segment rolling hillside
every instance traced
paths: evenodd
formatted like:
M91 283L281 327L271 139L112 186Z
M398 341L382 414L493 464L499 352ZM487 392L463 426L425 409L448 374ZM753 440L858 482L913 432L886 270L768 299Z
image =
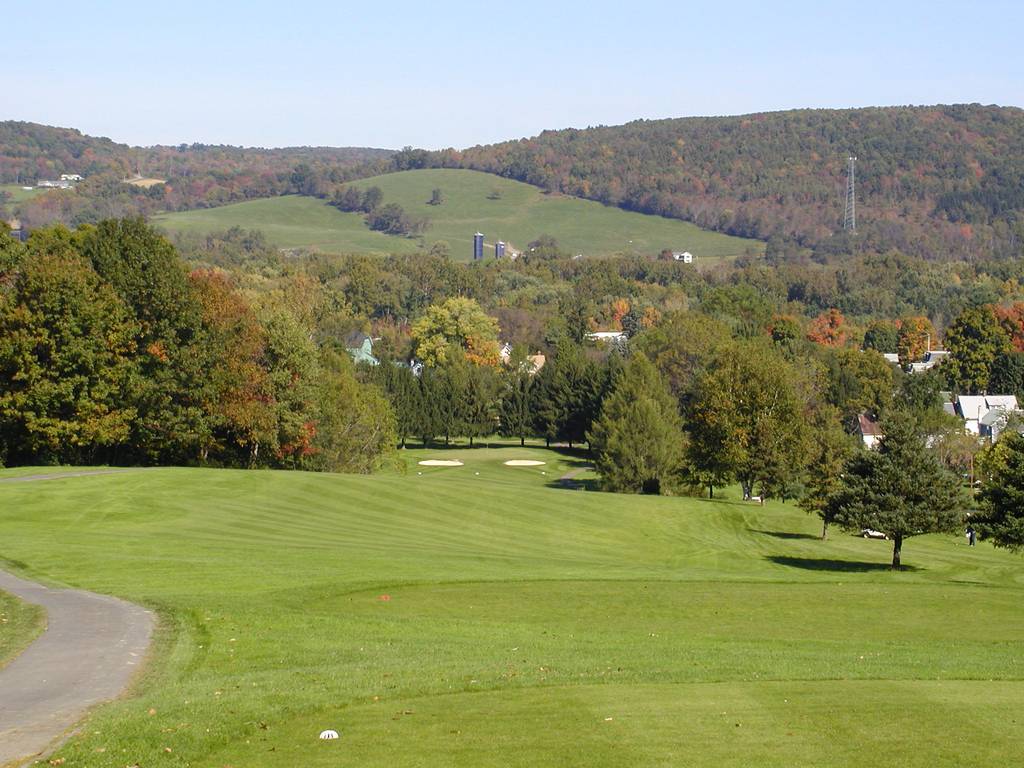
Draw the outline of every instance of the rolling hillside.
M547 131L533 138L436 153L399 152L392 160L397 165L473 168L524 181L543 188L640 211L678 218L730 234L792 241L815 248L842 234L847 156L858 156L858 248L885 251L892 248L930 258L1020 257L1024 223L1024 109L964 104L835 110L807 109L724 117L696 117L636 121L624 125ZM833 250L850 248L841 242L830 245Z
M404 171L355 182L361 188L376 186L382 189L385 203L399 203L410 216L429 219L430 225L424 236L424 243L447 242L455 259L471 259L472 236L478 230L485 233L489 256L493 256L493 243L501 239L520 250L543 233L554 236L565 250L591 257L633 252L653 255L665 248L691 251L701 260L716 260L764 250L761 242L704 231L686 222L627 211L568 196L546 194L533 186L480 172L450 169ZM271 242L281 247L308 247L330 252L413 252L422 247L419 240L370 232L358 214L340 212L318 199L290 196L246 202L217 208L159 215L153 221L171 232L203 233L237 226L262 230ZM434 207L427 203L434 188L441 188L446 202Z

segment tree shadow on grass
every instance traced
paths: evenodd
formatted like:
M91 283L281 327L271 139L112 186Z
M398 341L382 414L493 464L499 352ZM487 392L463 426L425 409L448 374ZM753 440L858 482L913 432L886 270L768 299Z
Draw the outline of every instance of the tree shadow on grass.
M886 563L841 560L821 558L806 558L786 556L767 556L765 559L780 565L808 570L858 573L891 571L890 564ZM909 572L922 570L913 565L903 565L900 570Z
M547 483L545 487L564 490L573 490L596 491L601 490L599 479L579 479L573 478L571 479L557 479Z
M754 529L747 529L753 533L765 535L780 539L791 540L820 540L820 537L812 534L777 531L773 531Z

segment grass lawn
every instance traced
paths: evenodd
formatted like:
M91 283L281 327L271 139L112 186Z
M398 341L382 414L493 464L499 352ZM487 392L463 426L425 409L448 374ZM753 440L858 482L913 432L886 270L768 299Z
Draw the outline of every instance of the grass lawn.
M42 632L45 626L45 613L42 608L22 602L8 593L0 592L0 669L7 664Z
M836 533L825 543L816 538L818 522L790 505L679 498L643 498L564 488L557 478L582 466L581 459L533 446L403 451L404 469L369 477L258 471L171 469L0 485L0 557L25 575L118 595L154 607L163 616L154 660L132 696L100 709L59 754L68 766L623 766L1006 766L1024 749L1024 560L986 545L968 549L956 535L912 538L903 548L908 571L889 573L890 544ZM419 460L462 459L462 467L422 467ZM510 458L547 461L538 467L505 467ZM342 739L322 743L316 736L325 728L338 729ZM573 483L590 489L586 470Z
M656 254L663 249L688 250L698 256L698 264L764 250L761 242L708 232L686 222L625 211L576 198L544 194L534 186L475 171L443 169L408 171L381 176L353 183L362 188L373 185L381 187L385 203L397 202L411 215L432 221L424 237L425 242L447 241L456 260L471 260L473 235L478 230L486 234L487 258L493 257L493 244L500 239L521 250L543 233L553 235L567 251L593 256L627 253ZM368 230L360 215L343 213L316 199L291 196L241 203L217 208L167 214L155 217L154 222L168 230L203 233L235 226L262 230L272 242L282 247L308 247L337 252L413 252L422 247L417 239L383 235ZM445 202L437 207L427 204L435 187L444 190ZM499 199L488 199L497 190Z

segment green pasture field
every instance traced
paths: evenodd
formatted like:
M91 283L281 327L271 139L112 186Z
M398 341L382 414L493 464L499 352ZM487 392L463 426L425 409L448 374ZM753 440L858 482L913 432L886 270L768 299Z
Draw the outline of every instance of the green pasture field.
M599 493L582 459L568 453L508 446L401 451L402 467L374 476L175 468L0 485L0 558L21 575L120 596L159 610L161 625L148 670L129 696L99 709L57 755L65 766L388 766L921 766L1006 766L1024 751L1024 559L984 544L970 549L955 535L913 537L904 547L905 572L889 572L890 544L839 533L820 541L818 520L785 503L743 503L735 491L713 501ZM427 468L417 463L428 458L462 460L461 467ZM505 467L510 458L546 461L539 467ZM317 739L328 727L342 734L336 742Z
M8 202L9 206L16 205L46 192L47 190L40 188L34 188L30 190L23 189L23 185L13 184L0 184L0 192L5 192L9 195Z
M40 607L28 604L4 592L0 592L0 669L4 666L42 632L45 625L45 613ZM5 564L0 559L0 568Z
M357 187L379 186L385 203L398 202L409 215L431 221L422 239L385 235L368 230L361 215L341 212L316 199L293 196L250 201L216 208L164 214L154 217L154 222L167 230L202 234L235 226L262 230L271 242L281 247L306 247L328 252L361 252L398 253L415 252L436 241L447 241L454 259L471 260L473 233L484 232L487 258L494 258L493 244L501 239L520 251L542 234L553 235L567 252L592 257L625 253L656 254L666 248L693 252L701 265L751 252L763 253L764 243L702 230L686 222L631 212L572 197L545 194L536 187L481 172L453 169L406 171L354 182ZM434 188L443 190L445 203L433 207L427 203ZM489 199L496 190L499 199Z

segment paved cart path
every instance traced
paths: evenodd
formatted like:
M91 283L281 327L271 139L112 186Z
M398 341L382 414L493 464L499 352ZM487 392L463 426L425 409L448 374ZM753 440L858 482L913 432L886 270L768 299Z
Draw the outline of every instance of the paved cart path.
M154 627L154 616L150 611L122 600L79 590L53 589L22 579L0 570L0 589L46 609L48 626L42 635L0 672L0 766L37 756L61 738L94 705L117 697L127 686L144 661Z
M18 476L6 478L0 478L0 483L12 483L62 479L89 476L119 474L129 472L138 471L138 468L120 468L118 469L84 470L80 471L58 472Z
M558 479L559 483L566 487L570 488L575 487L574 479L579 475L591 470L595 468L591 465L585 465L568 471Z

